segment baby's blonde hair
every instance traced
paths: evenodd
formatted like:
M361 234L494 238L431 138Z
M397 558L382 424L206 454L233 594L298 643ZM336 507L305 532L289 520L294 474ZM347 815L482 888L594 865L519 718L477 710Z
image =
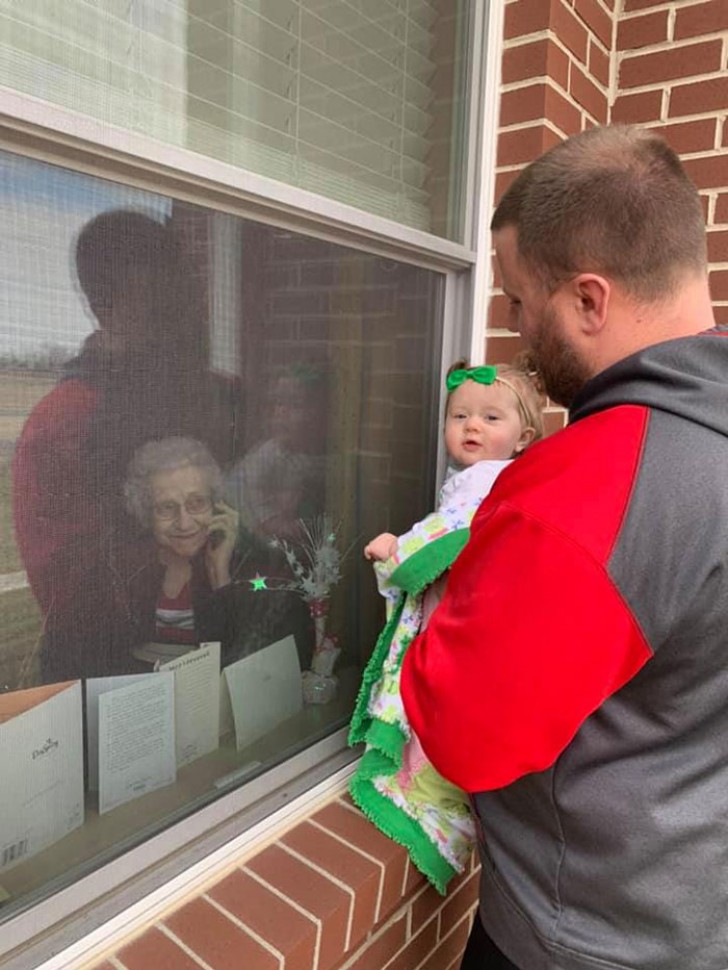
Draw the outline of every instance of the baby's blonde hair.
M496 371L496 381L508 386L514 393L518 402L518 408L523 430L527 427L533 428L534 432L531 442L538 440L544 436L543 410L546 400L540 377L534 365L531 355L526 351L522 351L516 355L511 363L494 364ZM454 362L447 371L447 377L455 370L468 369L471 365L467 359L463 358ZM448 392L445 408L447 414L447 408L452 392Z

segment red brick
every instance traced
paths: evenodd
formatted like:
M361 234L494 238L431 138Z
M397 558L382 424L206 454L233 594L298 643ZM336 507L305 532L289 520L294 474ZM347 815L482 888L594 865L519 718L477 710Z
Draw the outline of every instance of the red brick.
M668 117L672 117L698 113L704 114L717 111L725 111L728 100L728 75L703 81L695 81L691 83L673 87L670 93Z
M728 0L707 0L707 2L693 6L681 8L678 4L673 37L677 40L708 34L728 31Z
M564 428L566 423L566 412L562 410L544 412L545 437Z
M701 194L699 196L704 221L707 225L708 222L709 210L710 201L709 196Z
M589 45L588 66L589 72L599 83L605 87L609 87L610 75L610 58L601 48L601 47L591 39Z
M626 88L657 83L694 76L698 64L702 74L719 70L721 66L722 48L722 41L717 39L704 42L676 47L666 51L659 51L626 56L621 63L619 75L620 86Z
M724 305L722 306L715 306L713 307L715 321L717 325L728 325L728 305Z
M519 173L520 169L516 169L512 170L506 171L496 173L494 199L499 200Z
M634 11L642 10L659 5L664 5L667 0L624 0L624 12L626 13Z
M726 118L723 123L723 127L722 144L723 147L728 147L728 118Z
M352 920L350 946L356 946L374 924L379 889L383 874L382 868L353 849L349 848L336 839L307 822L303 822L284 835L280 841L336 878L354 891L354 908Z
M604 10L597 0L577 0L574 4L574 10L607 49L611 50L612 44L612 18Z
M497 146L497 166L502 167L531 162L549 148L558 143L561 139L550 129L545 126L535 126L508 131L503 131L499 134Z
M728 270L721 270L711 272L709 277L710 281L710 289L713 300L720 301L728 301Z
M607 97L577 65L573 63L571 74L570 91L575 100L599 123L606 123L608 115L608 104Z
M447 900L442 909L440 920L440 936L445 937L466 915L469 919L478 903L479 873L472 873L458 889Z
M506 6L504 17L504 36L506 40L531 34L540 31L546 30L550 24L552 3L548 0L516 0Z
M687 173L699 189L703 189L723 187L728 187L728 154L722 153L717 153L710 156L699 158L684 159L683 163Z
M341 837L354 846L381 861L384 866L384 880L376 920L380 921L389 916L401 903L402 891L408 854L404 848L382 834L358 809L346 807L339 803L332 803L327 805L313 816L313 819L329 831Z
M352 902L350 895L318 872L293 857L278 846L274 845L257 854L245 867L253 871L267 882L321 921L320 966L327 967L334 964L344 952L349 913Z
M312 966L318 929L312 918L305 917L290 905L258 882L247 873L236 870L217 884L206 894L284 955L287 970L307 970Z
M568 56L551 40L544 38L539 40L505 50L502 61L502 73L501 80L504 85L537 77L548 76L565 89L568 77Z
M409 943L383 970L412 970L412 968L419 967L424 959L433 952L437 942L437 921L433 920L411 939ZM376 970L372 965L366 970Z
M417 892L418 892L427 884L424 876L408 858L407 868L403 892L403 897L408 899Z
M503 294L498 294L491 297L488 322L488 326L492 328L505 329L510 329L511 319L511 306L509 298ZM500 338L489 338L488 345L488 351L490 356L490 348L493 344L493 340L509 341L513 344L513 338L502 337Z
M121 949L116 956L127 970L148 970L151 966L157 970L199 970L199 964L185 953L177 944L157 928L153 927L131 943ZM105 965L94 970L105 970Z
M664 125L648 126L664 137L675 151L679 154L687 154L712 150L715 145L716 120L709 118L686 122Z
M383 967L400 951L407 941L407 935L406 918L399 919L385 930L380 937L370 944L368 940L361 953L352 964L347 964L347 970L371 970Z
M728 262L728 230L712 230L707 233L708 260L712 263L719 263Z
M443 904L443 898L431 885L427 885L412 903L411 908L411 919L412 933L415 934L431 920L436 914Z
M617 52L637 49L651 45L666 42L668 35L669 10L660 10L629 19L622 18L618 21L616 43Z
M617 98L612 106L610 121L615 122L634 124L654 121L660 119L663 94L661 89L633 94L621 95Z
M454 931L441 942L419 970L440 970L455 960L464 951L469 933L469 919L465 919Z
M588 34L585 28L566 5L561 0L557 0L552 7L552 15L550 27L553 32L572 53L584 64L586 63Z
M559 93L555 88L543 83L539 83L503 93L501 97L500 114L500 126L506 127L525 122L544 118L550 120L564 135L571 135L581 130L581 115L578 109Z
M728 223L728 193L720 193L717 197L714 213L714 222L717 224Z
M501 95L500 108L500 127L506 127L544 117L546 86L543 82L506 92Z
M578 133L581 129L581 113L574 105L555 90L549 87L545 94L545 118L548 120L566 136Z
M203 899L197 898L165 918L164 924L198 956L217 970L238 970L242 966L248 965L259 970L278 970L279 960L261 946L250 936Z

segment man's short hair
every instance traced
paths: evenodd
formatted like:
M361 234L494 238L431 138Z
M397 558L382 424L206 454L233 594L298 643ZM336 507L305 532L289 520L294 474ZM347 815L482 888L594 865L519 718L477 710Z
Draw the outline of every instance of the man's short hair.
M629 126L608 126L590 129L553 147L521 172L500 200L490 225L494 231L512 224L518 231L518 255L549 289L580 272L599 272L619 282L633 296L648 303L670 295L685 272L705 273L707 258L703 211L696 187L687 176L677 155L656 132Z

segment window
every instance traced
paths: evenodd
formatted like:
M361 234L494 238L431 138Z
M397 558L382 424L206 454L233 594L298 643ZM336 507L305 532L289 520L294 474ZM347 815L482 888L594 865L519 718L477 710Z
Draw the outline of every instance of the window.
M465 0L150 0L128 3L106 0L38 0L31 4L11 0L0 15L0 30L7 46L0 70L0 83L127 130L141 133L449 239L463 239L463 164L467 154L468 85L466 81L471 4Z
M348 722L361 671L383 619L382 605L361 554L362 540L386 528L402 531L430 505L434 478L443 288L441 273L5 152L0 154L3 225L0 287L7 298L0 326L1 449L0 636L1 886L7 897L0 914L7 919L168 826L242 786ZM314 593L304 582L312 542L326 574Z

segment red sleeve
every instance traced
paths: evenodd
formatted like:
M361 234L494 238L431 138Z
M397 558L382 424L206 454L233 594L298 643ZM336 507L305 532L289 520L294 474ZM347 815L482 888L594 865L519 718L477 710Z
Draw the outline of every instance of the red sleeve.
M427 629L409 648L403 665L401 687L406 714L433 765L448 779L469 792L498 789L529 773L550 767L590 714L634 675L652 655L641 631L602 563L560 532L502 502L481 521L452 570L448 588Z

